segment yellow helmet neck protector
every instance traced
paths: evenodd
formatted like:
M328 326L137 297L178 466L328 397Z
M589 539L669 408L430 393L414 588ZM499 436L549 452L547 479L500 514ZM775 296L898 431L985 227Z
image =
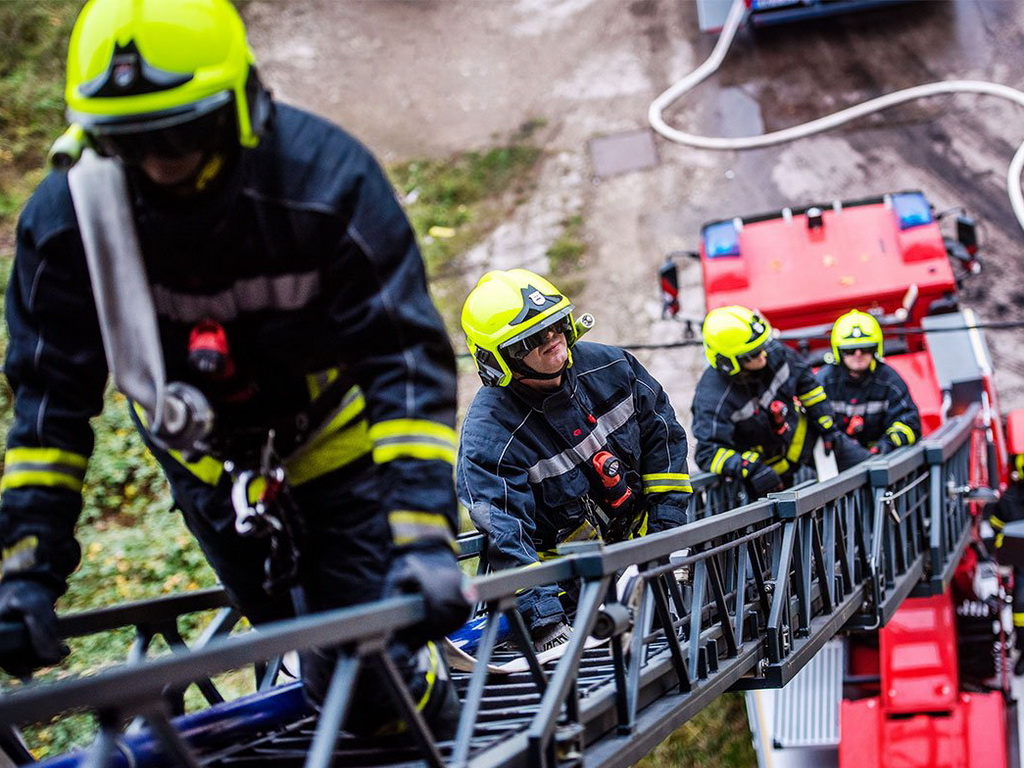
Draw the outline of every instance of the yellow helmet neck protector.
M702 327L702 333L705 356L711 366L730 376L738 374L742 370L741 362L757 355L766 348L772 337L772 326L756 312L743 306L727 306L712 310L706 317Z
M91 0L83 7L70 38L67 66L66 97L69 119L82 127L103 149L103 138L116 139L171 129L200 119L223 107L233 112L240 146L255 147L273 111L269 93L259 81L241 18L228 0ZM195 139L201 138L201 131L194 131Z
M514 378L513 372L530 379L555 379L563 373L541 374L525 365L521 359L545 337L541 332L555 326L565 333L569 350L566 368L572 364L571 348L577 339L572 303L546 279L525 269L487 272L469 294L463 308L461 319L467 342L484 386L508 386Z
M839 365L842 361L842 350L871 348L874 359L871 366L872 371L875 366L875 361L883 359L883 350L884 340L881 328L876 319L869 314L857 310L853 310L839 317L833 325L831 336L831 345L834 364Z

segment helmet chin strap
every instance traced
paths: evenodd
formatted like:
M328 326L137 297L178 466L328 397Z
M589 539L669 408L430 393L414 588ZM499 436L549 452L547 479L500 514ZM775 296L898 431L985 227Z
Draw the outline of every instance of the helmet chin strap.
M568 358L557 372L548 374L539 372L523 363L519 360L513 360L509 362L510 367L514 373L518 373L521 379L538 380L546 381L557 379L563 375L568 366Z

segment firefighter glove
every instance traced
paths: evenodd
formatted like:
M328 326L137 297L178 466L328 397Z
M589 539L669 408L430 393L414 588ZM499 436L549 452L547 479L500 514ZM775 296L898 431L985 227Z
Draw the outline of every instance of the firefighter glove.
M401 632L399 638L411 648L417 648L429 640L437 639L459 628L469 618L470 604L465 591L465 577L451 548L446 543L432 542L402 548L395 556L385 582L385 597L409 594L423 594L425 613L423 622Z
M866 459L871 458L871 453L858 442L844 433L838 433L833 446L839 471L843 471Z
M762 463L758 462L746 467L746 479L749 486L753 493L758 497L762 496L771 491L781 490L783 486L780 476L770 467Z
M11 623L21 625L24 629L21 641L16 647L0 651L0 667L10 674L24 679L30 677L32 672L38 668L58 664L70 651L58 635L56 614L54 608L56 596L52 591L35 581L20 579L0 581L0 623Z

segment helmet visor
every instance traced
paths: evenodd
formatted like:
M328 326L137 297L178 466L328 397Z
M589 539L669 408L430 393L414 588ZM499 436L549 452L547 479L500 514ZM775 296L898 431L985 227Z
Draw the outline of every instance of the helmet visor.
M747 352L741 354L737 354L736 358L739 363L749 362L757 358L766 351L767 343L766 341Z
M568 336L571 328L569 316L565 316L530 335L503 346L502 350L513 359L522 361L530 352L543 344L547 338L549 333L562 334Z
M148 155L170 158L179 158L194 152L203 152L217 148L236 130L234 106L230 94L225 93L213 103L209 100L197 109L128 122L95 123L89 127L90 136L97 149L104 155L119 158L127 162L137 162Z
M845 347L840 348L840 354L845 357L854 355L859 353L867 355L873 355L876 351L876 345L869 345L867 346Z

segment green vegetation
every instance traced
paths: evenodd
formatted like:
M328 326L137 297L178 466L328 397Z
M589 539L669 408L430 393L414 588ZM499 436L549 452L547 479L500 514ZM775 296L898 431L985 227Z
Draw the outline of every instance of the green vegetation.
M9 224L24 199L42 176L43 161L49 145L63 130L63 70L67 39L76 16L84 0L6 0L0 3L0 104L4 105L0 112L0 228ZM0 235L0 247L5 239Z
M466 152L444 160L418 160L390 168L389 173L418 236L431 284L432 295L453 338L461 338L457 314L468 290L459 257L498 224L524 196L533 178L533 172L542 152L524 141L531 129L523 127L509 145L478 152Z
M546 252L549 264L551 276L560 290L571 296L580 294L584 281L582 276L583 260L587 250L587 245L582 236L584 222L582 216L575 215L561 221L562 231Z
M647 756L637 763L637 768L668 768L676 766L686 766L690 768L753 768L757 763L749 729L742 694L728 694L718 698L696 716L681 727Z

